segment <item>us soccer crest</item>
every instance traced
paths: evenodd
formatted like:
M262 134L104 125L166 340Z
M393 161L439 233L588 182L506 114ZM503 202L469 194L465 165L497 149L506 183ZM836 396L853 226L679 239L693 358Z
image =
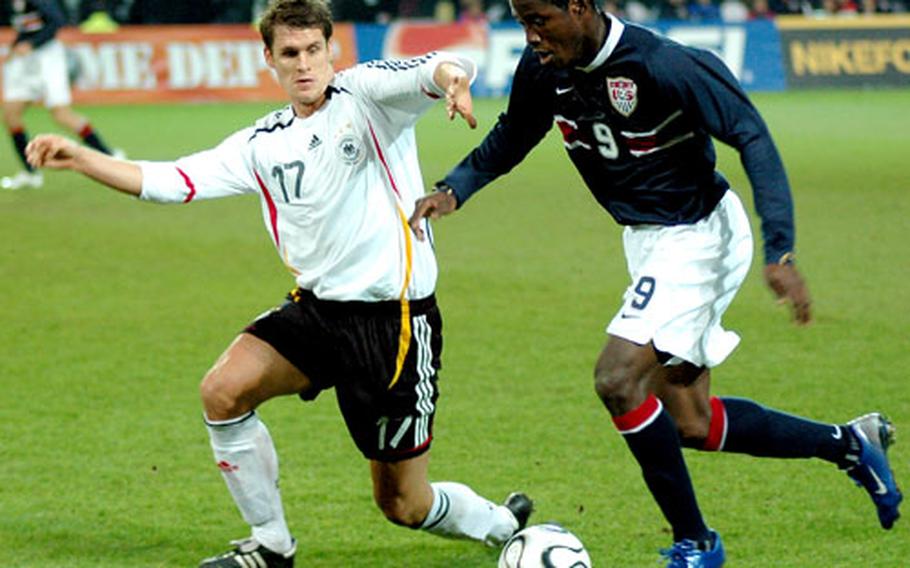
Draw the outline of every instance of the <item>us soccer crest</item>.
M606 81L610 102L616 111L626 117L630 116L637 106L637 86L635 82L627 78L622 77L612 78L608 77Z

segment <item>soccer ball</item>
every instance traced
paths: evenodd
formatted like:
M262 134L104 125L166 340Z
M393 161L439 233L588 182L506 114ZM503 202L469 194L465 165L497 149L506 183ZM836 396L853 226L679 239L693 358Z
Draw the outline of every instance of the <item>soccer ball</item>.
M558 524L548 523L528 527L512 536L505 544L499 558L498 568L590 568L592 564L589 556L584 546L576 536Z

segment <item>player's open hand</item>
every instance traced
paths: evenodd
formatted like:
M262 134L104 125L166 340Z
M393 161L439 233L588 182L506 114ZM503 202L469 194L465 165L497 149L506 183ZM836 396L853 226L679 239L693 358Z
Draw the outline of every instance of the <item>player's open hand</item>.
M451 193L444 191L436 191L420 198L416 202L414 211L409 220L410 227L414 232L418 240L424 240L425 236L421 223L424 218L437 219L442 216L447 215L454 211L457 207L457 200Z
M456 114L462 116L472 130L477 127L477 121L473 114L473 103L470 91L470 81L468 77L462 74L453 77L446 91L446 108L449 119L453 120Z
M37 168L67 169L72 167L76 152L79 147L75 142L64 137L56 135L38 135L26 146L26 158L30 165Z
M778 303L792 305L794 321L799 325L811 323L811 300L807 285L794 264L767 264L764 269L765 280L778 299Z

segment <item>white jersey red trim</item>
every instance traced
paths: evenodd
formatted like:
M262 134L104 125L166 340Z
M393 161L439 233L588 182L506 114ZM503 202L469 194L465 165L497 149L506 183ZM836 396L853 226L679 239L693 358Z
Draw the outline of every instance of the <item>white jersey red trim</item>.
M329 89L326 104L308 118L297 117L290 105L261 119L254 126L236 132L214 148L169 162L139 162L143 174L142 199L156 202L177 203L251 193L259 194L265 224L282 260L295 276L297 285L312 292L320 299L374 301L423 298L434 292L438 270L430 241L412 239L406 222L417 199L425 193L417 155L414 126L420 115L445 93L432 80L438 63L453 62L465 69L473 81L476 71L472 62L439 51L416 59L376 61L356 66L338 74Z

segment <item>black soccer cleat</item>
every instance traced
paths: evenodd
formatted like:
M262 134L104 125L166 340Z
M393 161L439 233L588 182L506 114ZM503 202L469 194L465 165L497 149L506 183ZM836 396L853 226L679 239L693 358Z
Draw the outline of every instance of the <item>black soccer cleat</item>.
M526 494L518 492L514 492L505 499L504 506L510 511L517 521L518 525L515 533L525 528L529 518L534 509L533 502Z
M267 548L253 538L231 541L235 548L223 554L203 560L198 568L293 568L296 549L296 540L292 540L292 547L290 551L284 554L277 553Z

